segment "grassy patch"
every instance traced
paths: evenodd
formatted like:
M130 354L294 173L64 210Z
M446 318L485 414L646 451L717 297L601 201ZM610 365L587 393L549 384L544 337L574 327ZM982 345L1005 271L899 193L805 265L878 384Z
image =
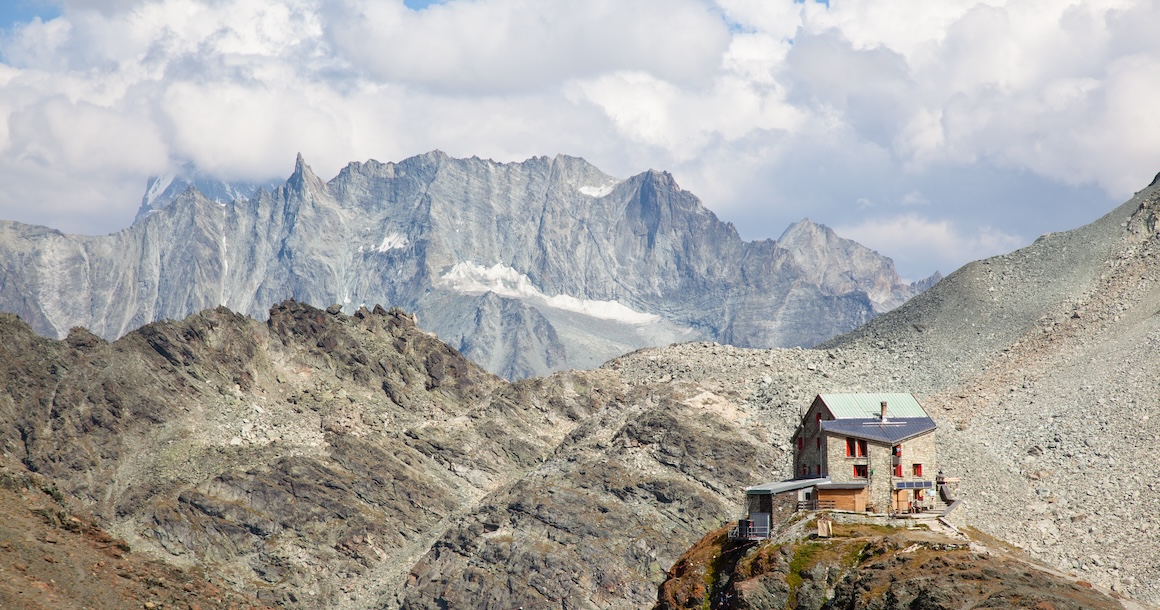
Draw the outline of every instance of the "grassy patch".
M827 546L819 543L810 543L796 546L794 550L794 555L789 564L789 571L786 577L786 582L790 589L787 599L787 608L792 608L797 606L796 594L803 581L802 572L812 568L820 558L821 553Z
M883 536L888 536L896 533L900 530L893 526L870 524L840 524L836 523L832 526L834 538L853 538Z
M1014 554L1025 555L1022 550L1002 540L981 531L971 526L967 526L961 530L967 535L970 540L980 542L984 545L1003 549Z
M862 560L865 549L869 546L868 542L856 542L849 545L842 557L841 564L844 568L851 568L855 566Z
M789 572L787 578L787 583L793 589L801 585L802 581L801 572L810 568L816 563L819 553L823 549L823 545L816 543L811 543L797 546L794 555L789 564Z

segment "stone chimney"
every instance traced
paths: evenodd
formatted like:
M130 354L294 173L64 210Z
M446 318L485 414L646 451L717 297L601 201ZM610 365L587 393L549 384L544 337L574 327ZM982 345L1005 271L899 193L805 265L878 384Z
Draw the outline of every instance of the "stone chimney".
M880 404L881 408L881 414L880 418L883 423L887 422L887 402L883 400Z

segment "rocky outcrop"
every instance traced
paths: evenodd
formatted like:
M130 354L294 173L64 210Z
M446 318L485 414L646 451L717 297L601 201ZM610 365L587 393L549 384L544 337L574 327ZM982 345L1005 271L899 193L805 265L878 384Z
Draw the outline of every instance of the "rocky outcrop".
M51 480L28 472L17 466L0 466L0 583L0 607L36 610L118 610L126 608L200 608L260 610L268 607L257 600L208 581L198 570L182 569L132 551L128 544L103 530L88 515L73 510Z
M446 517L519 469L519 463L543 452L536 435L521 429L514 414L507 428L491 427L479 434L463 420L501 382L417 327L409 315L377 308L348 317L289 302L273 309L264 325L223 309L206 311L180 323L154 323L110 345L78 329L64 343L42 339L10 316L1 324L6 378L4 447L32 470L50 479L133 545L212 570L235 587L273 603L341 608L361 576L380 564L399 562ZM486 410L475 417L488 422Z
M735 609L792 608L799 610L949 610L967 607L1085 609L1120 610L1124 605L1086 583L1045 570L1000 549L994 549L960 535L949 536L928 531L868 525L835 524L832 538L818 538L803 528L787 524L779 540L758 542L728 540L726 527L709 533L678 560L659 590L656 610L691 608Z
M572 367L593 367L614 356L642 347L703 338L756 347L811 345L852 328L917 294L918 287L901 283L890 260L808 221L795 224L780 241L745 242L665 173L653 171L618 181L580 159L562 156L505 164L477 159L454 159L435 151L397 163L352 163L327 183L318 178L299 156L292 177L275 188L217 182L204 177L169 177L151 182L135 225L111 236L85 237L9 222L0 222L0 308L18 314L43 335L61 337L78 325L110 340L157 319L177 319L219 305L262 319L271 304L290 297L322 308L337 303L350 315L362 304L385 303L418 313L423 325L496 373L514 379Z

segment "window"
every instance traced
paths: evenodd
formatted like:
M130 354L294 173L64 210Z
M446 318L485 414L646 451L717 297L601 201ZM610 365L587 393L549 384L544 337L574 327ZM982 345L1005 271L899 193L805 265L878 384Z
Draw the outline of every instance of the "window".
M820 423L822 419L822 415L821 413L817 413L816 416L816 421L820 426Z
M867 440L857 440L857 457L866 457L868 454Z
M902 468L901 464L898 464L894 465L894 476L900 478L903 476L902 472Z
M819 478L821 475L821 469L819 464L817 467L816 465L816 474Z
M802 475L803 477L807 476L807 466L803 465L802 468Z
M845 439L846 443L846 457L852 457L856 455L856 439L848 437Z
M846 437L846 457L867 457L867 441L865 440Z
M804 440L802 437L798 437L797 442L798 449L799 451L803 450L804 446Z
M853 466L854 478L868 478L868 465L857 464Z
M893 455L896 457L901 457L902 455L902 445L897 445L893 447Z
M821 448L821 437L819 436L816 440L816 448L820 450Z
M912 464L912 472L914 477L922 477L923 468L923 464Z

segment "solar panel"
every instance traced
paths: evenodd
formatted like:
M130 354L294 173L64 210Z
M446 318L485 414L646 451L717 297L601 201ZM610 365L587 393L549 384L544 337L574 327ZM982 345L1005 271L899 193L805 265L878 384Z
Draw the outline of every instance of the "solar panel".
M933 483L929 481L900 481L895 483L895 489L926 489L933 488Z

